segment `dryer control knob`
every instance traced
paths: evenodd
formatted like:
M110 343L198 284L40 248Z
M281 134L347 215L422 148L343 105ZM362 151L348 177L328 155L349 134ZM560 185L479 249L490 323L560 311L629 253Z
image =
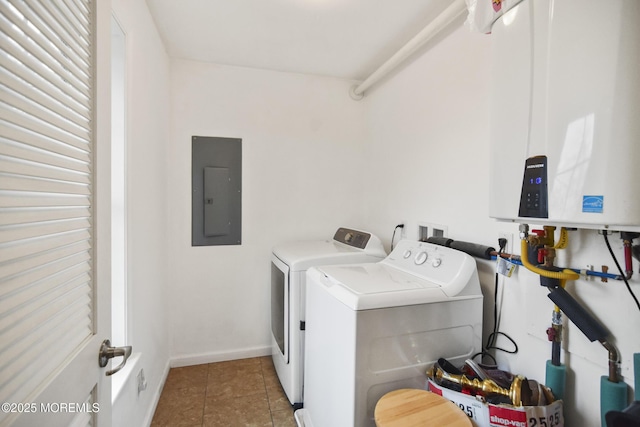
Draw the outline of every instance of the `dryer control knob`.
M410 257L412 253L411 254L411 250L406 250L403 255L403 258L406 259Z
M432 266L435 268L439 267L441 264L442 260L439 258L435 258L432 262Z
M416 255L415 260L415 264L420 265L424 264L428 257L427 252L420 252Z

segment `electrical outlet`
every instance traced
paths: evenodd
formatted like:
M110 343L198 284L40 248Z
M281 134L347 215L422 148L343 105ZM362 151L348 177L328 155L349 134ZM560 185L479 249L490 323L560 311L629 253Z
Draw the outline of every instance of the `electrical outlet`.
M498 235L498 239L503 238L507 240L507 242L506 246L504 250L505 253L513 254L514 247L513 244L513 233L503 232L499 232ZM497 245L498 247L496 248L497 250L500 245Z
M138 395L147 388L147 383L145 378L144 371L145 370L141 369L137 375L138 393Z
M448 226L444 225L432 223L420 222L418 225L418 236L419 240L424 241L431 237L444 237L448 236Z
M405 220L403 220L399 223L404 225L403 228L400 229L400 239L406 239L407 237L407 227L408 229L407 221Z

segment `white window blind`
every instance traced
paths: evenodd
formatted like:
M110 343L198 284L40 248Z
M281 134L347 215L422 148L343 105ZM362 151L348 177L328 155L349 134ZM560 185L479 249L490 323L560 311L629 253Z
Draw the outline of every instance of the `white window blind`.
M92 152L94 97L94 6L90 0L0 0L0 355L0 402L26 402L93 332L93 283Z

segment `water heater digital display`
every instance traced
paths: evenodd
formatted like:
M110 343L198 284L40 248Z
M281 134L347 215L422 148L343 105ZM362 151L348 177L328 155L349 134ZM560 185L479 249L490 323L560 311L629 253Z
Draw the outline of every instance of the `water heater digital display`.
M520 202L519 212L518 217L548 218L548 200L547 177L547 160L546 156L537 156L526 159Z

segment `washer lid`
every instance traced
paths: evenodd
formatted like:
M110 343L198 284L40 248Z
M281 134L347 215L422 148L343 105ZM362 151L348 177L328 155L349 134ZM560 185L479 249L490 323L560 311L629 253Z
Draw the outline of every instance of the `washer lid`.
M318 267L309 269L307 273L307 280L308 286L319 286L334 297L353 310L363 310L442 302L452 299L444 293L439 285L417 277L382 263L368 264ZM312 300L307 302L313 304Z
M303 271L314 265L320 265L354 263L376 262L384 258L386 254L378 238L372 236L364 249L357 248L332 240L290 242L277 245L273 248L273 254L282 261L289 266L291 271Z
M395 249L386 259L374 264L350 264L317 266L307 271L307 286L318 286L354 310L360 310L441 302L462 299L482 298L475 260L467 254L453 249L422 242L404 240L399 242Z
M324 273L328 280L346 287L354 293L359 295L384 293L420 289L435 288L440 289L439 285L419 278L415 276L381 263L373 264L360 264L352 265L320 267L319 270Z

